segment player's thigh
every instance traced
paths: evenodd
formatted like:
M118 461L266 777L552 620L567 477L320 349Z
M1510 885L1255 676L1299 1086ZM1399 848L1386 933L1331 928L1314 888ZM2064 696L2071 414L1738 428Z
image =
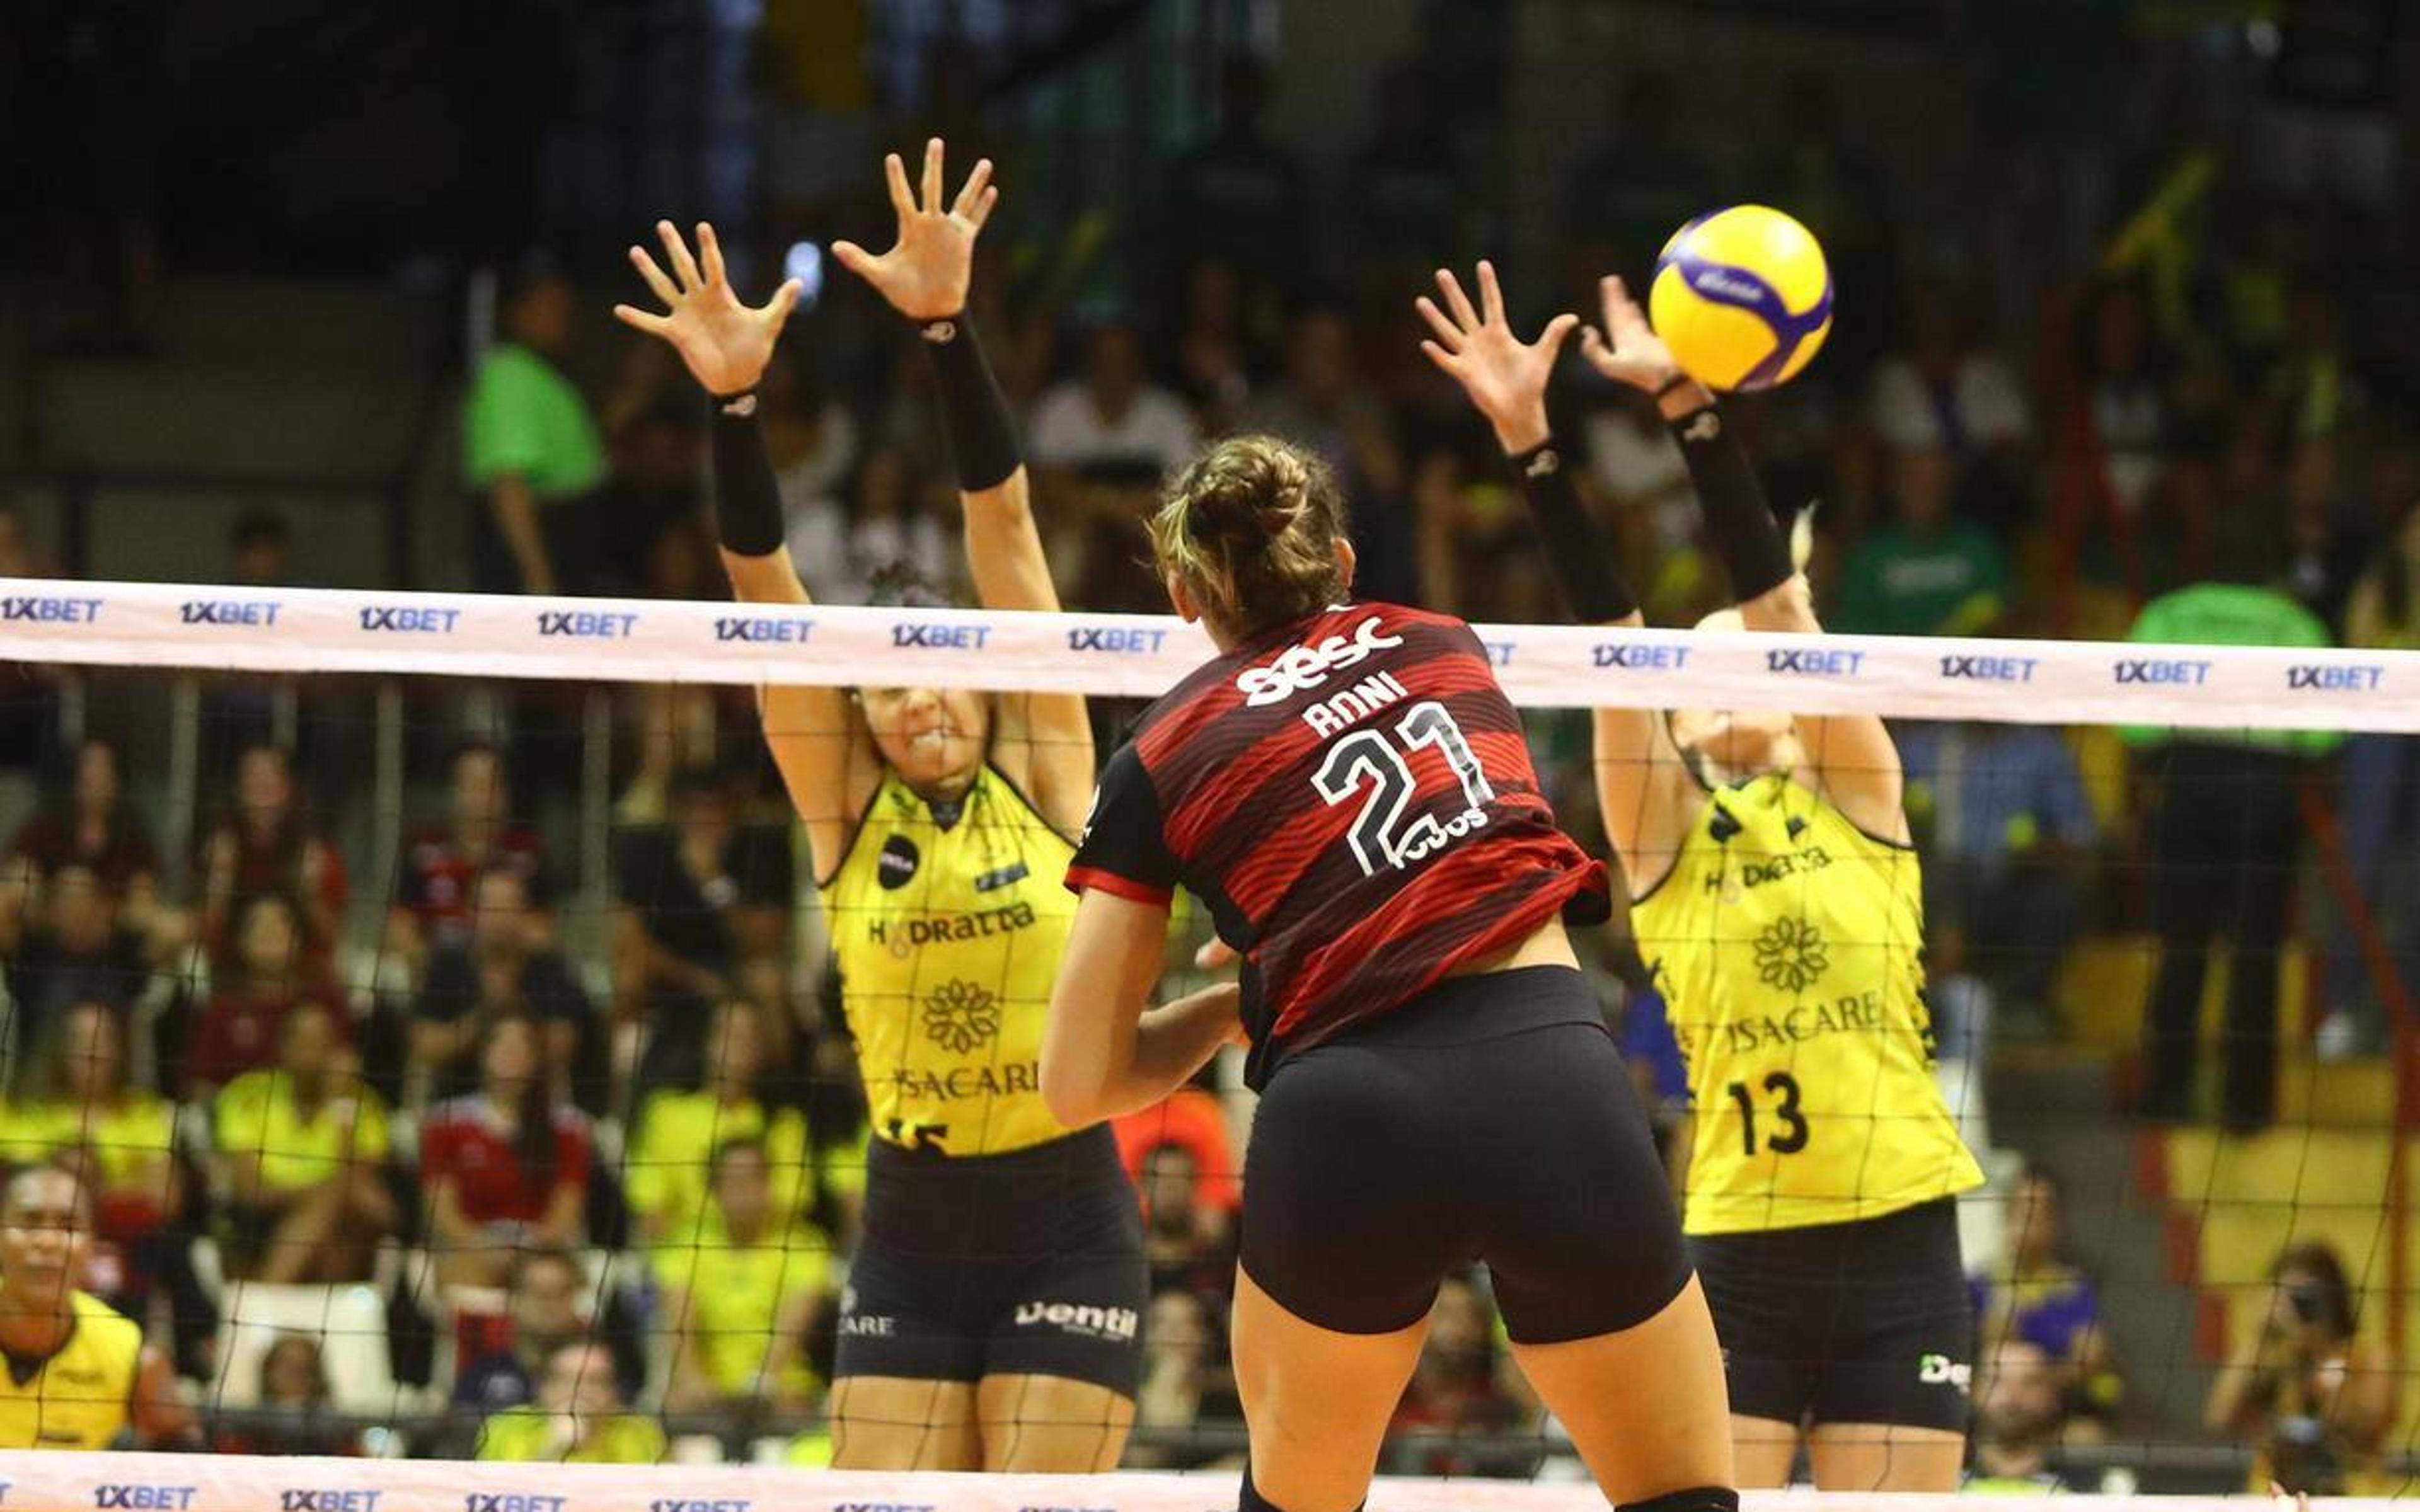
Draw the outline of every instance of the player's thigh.
M982 1442L982 1469L992 1473L1086 1473L1106 1471L1116 1466L1136 1416L1133 1397L1091 1381L1036 1374L998 1374L985 1377L978 1386L977 1408Z
M1387 1429L1415 1367L1429 1324L1425 1316L1404 1328L1379 1334L1343 1333L1319 1326L1290 1312L1255 1283L1249 1272L1238 1271L1232 1325L1233 1350L1237 1386L1249 1431L1251 1474L1259 1494L1286 1512L1351 1512L1364 1502Z
M1776 1489L1788 1487L1797 1456L1801 1432L1796 1425L1783 1420L1734 1413L1730 1419L1736 1487L1742 1490Z
M1826 1423L1818 1425L1809 1435L1809 1454L1817 1488L1826 1491L1885 1491L1951 1492L1959 1488L1965 1453L1965 1435L1962 1431L1888 1424Z
M1606 1495L1616 1504L1637 1502L1676 1491L1733 1485L1732 1451L1722 1361L1702 1289L1693 1279L1652 1318L1617 1333L1553 1343L1512 1343L1513 1356L1542 1398L1565 1427Z
M853 1375L835 1381L829 1404L833 1469L971 1471L983 1469L983 1446L977 1424L975 1382L868 1375Z

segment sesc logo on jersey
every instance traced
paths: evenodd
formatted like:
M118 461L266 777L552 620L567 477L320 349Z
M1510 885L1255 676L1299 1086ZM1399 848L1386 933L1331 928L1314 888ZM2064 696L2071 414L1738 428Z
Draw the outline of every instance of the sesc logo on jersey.
M1402 637L1382 632L1378 616L1373 614L1362 620L1350 635L1332 635L1314 644L1297 644L1283 651L1268 666L1248 669L1236 676L1235 687L1245 694L1248 706L1262 707L1322 687L1335 671L1359 664L1377 651L1402 646Z
M1949 1385L1962 1392L1966 1392L1971 1388L1972 1365L1953 1361L1945 1354L1926 1353L1919 1360L1919 1383L1929 1385Z

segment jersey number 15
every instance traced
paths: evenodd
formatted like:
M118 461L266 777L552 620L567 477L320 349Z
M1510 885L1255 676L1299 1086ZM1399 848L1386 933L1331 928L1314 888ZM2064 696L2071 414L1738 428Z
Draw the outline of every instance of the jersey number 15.
M1373 728L1357 729L1334 743L1313 779L1314 787L1329 807L1343 803L1367 788L1370 793L1349 834L1349 842L1364 874L1374 874L1384 868L1403 869L1424 859L1487 822L1482 805L1496 796L1462 731L1443 705L1434 701L1416 704L1388 733ZM1405 817L1418 784L1406 755L1424 746L1439 750L1461 782L1467 806L1462 813L1442 820L1431 812Z

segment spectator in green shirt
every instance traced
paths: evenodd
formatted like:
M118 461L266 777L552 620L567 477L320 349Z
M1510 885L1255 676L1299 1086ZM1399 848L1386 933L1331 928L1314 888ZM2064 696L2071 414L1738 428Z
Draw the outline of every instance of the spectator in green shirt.
M1970 635L1982 632L2002 615L2009 575L2005 556L1990 532L1972 521L1953 517L1949 509L1953 472L1949 453L1935 447L1908 447L1894 453L1894 521L1869 533L1852 552L1845 565L1837 611L1839 628L1850 633L1908 635Z
M625 1464L655 1464L665 1459L668 1446L662 1427L652 1418L628 1412L620 1391L611 1351L602 1344L576 1342L562 1347L551 1356L536 1405L513 1408L487 1418L480 1430L474 1458L486 1461Z
M576 305L573 288L559 276L538 271L510 289L501 314L504 338L485 354L465 408L466 478L478 499L472 530L474 586L483 592L552 594L577 587L575 543L582 528L576 503L595 492L606 479L607 462L597 424L583 396L557 364L568 347Z
M2189 1118L2196 1054L2195 1032L2211 938L2225 933L2233 943L2222 1057L2225 1122L2240 1130L2263 1128L2273 1117L2278 977L2302 838L2297 789L2308 762L2332 751L2342 738L2334 732L2242 732L2133 727L2119 732L2136 756L2157 805L2149 820L2153 921L2162 953L2146 1014L2144 1116L2166 1120ZM2247 583L2212 581L2176 590L2147 605L2128 639L2170 648L2205 645L2328 646L2331 637L2317 616L2282 593ZM2167 651L2146 661L2192 665L2191 652Z

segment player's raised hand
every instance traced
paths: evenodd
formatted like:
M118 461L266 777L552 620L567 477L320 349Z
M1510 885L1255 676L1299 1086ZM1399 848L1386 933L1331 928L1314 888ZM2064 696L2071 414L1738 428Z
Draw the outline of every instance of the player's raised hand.
M967 305L974 243L998 199L999 191L990 181L993 167L988 159L978 162L954 199L944 206L944 146L936 137L926 144L918 193L911 193L904 163L896 153L886 156L885 169L892 204L898 218L897 241L879 256L850 241L836 241L831 249L839 261L872 285L903 316L923 322L958 315Z
M1445 308L1424 295L1416 300L1416 307L1435 335L1421 342L1421 348L1435 365L1457 380L1492 426L1508 454L1525 451L1546 440L1549 435L1544 398L1551 373L1566 339L1580 321L1569 314L1556 316L1534 342L1523 344L1511 329L1493 265L1482 260L1476 270L1481 304L1475 309L1452 272L1440 269L1435 275Z
M1619 276L1607 275L1599 281L1605 330L1590 327L1582 332L1582 352L1590 363L1604 377L1653 394L1662 393L1680 374L1678 365Z
M695 256L674 224L666 220L656 226L673 270L669 275L643 246L629 248L630 261L668 310L660 315L625 304L613 307L617 319L672 344L697 380L710 394L730 395L754 388L768 363L781 332L801 290L797 279L783 283L761 308L745 305L731 287L717 237L709 224L697 224Z

